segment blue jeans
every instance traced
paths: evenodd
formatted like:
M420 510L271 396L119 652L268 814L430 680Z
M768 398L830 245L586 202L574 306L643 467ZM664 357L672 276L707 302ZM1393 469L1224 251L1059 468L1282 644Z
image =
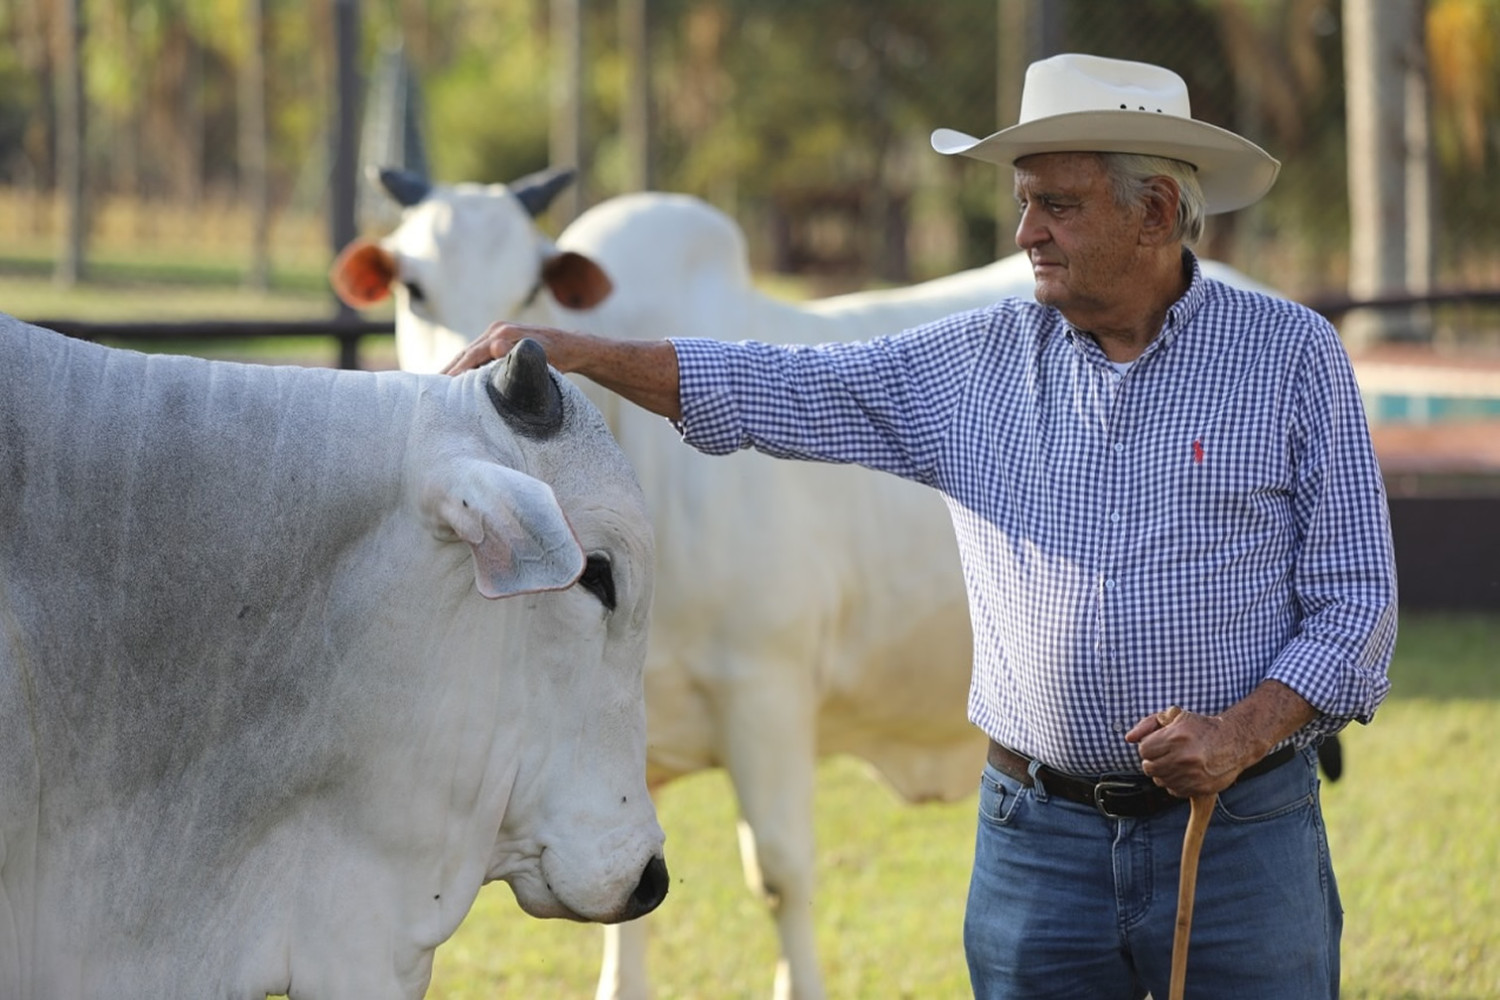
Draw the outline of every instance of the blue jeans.
M975 855L963 935L976 1000L1029 1000L1047 998L1089 1000L1167 1000L1181 847L1189 810L1186 804L1142 819L1112 819L1089 807L1047 796L1044 788L1028 788L986 765L981 784ZM1338 996L1342 910L1330 861L1319 801L1315 753L1308 749L1283 766L1222 792L1202 846L1187 967L1186 994L1196 1000L1329 1000Z

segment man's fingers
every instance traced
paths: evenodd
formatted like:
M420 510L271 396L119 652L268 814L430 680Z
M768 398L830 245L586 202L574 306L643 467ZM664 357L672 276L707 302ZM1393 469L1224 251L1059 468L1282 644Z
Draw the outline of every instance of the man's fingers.
M442 374L453 375L482 366L492 360L504 357L520 338L512 334L512 330L507 323L499 322L491 325L480 336L470 343L442 369Z

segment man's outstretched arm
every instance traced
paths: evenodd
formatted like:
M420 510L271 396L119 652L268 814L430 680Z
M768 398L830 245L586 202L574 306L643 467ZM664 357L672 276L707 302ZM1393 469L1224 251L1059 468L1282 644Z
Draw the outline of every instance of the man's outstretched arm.
M501 322L493 324L442 370L449 375L479 367L506 354L521 339L533 339L543 346L550 364L561 372L576 373L650 411L673 420L681 419L677 354L671 342L620 340L551 328Z

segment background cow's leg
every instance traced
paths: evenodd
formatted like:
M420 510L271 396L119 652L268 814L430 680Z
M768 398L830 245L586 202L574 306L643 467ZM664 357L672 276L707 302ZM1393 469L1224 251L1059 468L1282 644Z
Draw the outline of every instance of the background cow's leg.
M733 706L723 721L726 765L735 788L742 817L739 824L741 858L748 886L766 900L775 919L781 952L775 977L774 1000L825 1000L816 949L813 898L815 876L814 799L816 756L814 666L799 661L783 680L791 685L773 682L764 669L728 672L746 680L724 704Z
M648 917L624 923L605 926L603 930L604 945L600 976L596 992L596 1000L648 1000L650 993L647 971L647 952L649 937Z

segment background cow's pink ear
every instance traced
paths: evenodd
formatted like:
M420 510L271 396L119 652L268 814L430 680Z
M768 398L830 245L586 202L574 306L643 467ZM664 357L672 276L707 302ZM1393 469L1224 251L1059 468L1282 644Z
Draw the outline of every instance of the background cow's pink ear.
M584 569L585 555L548 484L510 468L487 463L467 463L443 483L431 483L423 505L440 537L456 538L469 544L474 558L476 586L482 596L492 599L526 593L567 588L575 582Z
M391 282L396 278L396 262L391 254L373 241L357 240L349 244L337 257L330 270L330 282L337 296L351 308L360 309L376 304L389 296Z
M571 310L584 310L594 308L612 293L612 282L600 266L586 256L566 250L552 256L543 265L542 276L558 303Z

